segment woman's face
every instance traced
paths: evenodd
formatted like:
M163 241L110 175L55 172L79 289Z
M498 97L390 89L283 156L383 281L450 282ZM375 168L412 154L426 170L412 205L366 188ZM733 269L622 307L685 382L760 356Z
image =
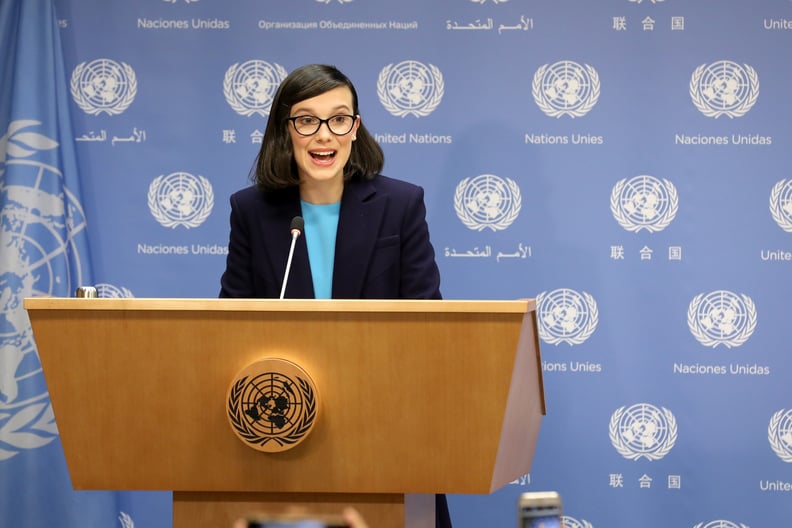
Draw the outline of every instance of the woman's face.
M296 132L294 120L288 126L300 182L301 190L319 190L335 192L339 200L343 186L343 174L344 168L351 155L351 149L360 121L355 115L353 125L347 134L340 135L333 133L327 123L322 123L314 134L306 136ZM341 86L295 104L291 108L290 117L314 117L323 120L338 116L354 114L352 93L348 87ZM339 132L338 123L342 124L345 118L339 117L331 125ZM302 119L295 123L301 126L306 122L310 123L311 119Z

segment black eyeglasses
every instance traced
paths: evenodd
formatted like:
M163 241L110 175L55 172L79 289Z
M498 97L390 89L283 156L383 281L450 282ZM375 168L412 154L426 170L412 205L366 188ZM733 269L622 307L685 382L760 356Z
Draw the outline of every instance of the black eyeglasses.
M338 114L325 119L321 119L315 116L309 115L302 115L287 118L292 124L297 133L304 136L310 136L318 132L322 124L326 124L329 130L334 134L339 136L348 134L352 129L358 116L346 114Z

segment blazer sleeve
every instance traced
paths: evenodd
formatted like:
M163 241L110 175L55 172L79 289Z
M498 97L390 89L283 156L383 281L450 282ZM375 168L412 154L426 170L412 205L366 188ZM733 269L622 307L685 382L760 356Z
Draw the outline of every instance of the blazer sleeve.
M405 299L441 299L440 286L440 273L436 263L434 250L430 240L429 230L426 220L426 209L424 201L424 192L422 188L415 186L415 192L410 194L403 213L401 232L402 244L400 268L401 272L401 277L399 289L399 297Z
M250 245L251 237L242 211L235 195L230 198L231 209L230 220L229 251L227 257L226 268L221 278L221 288L219 296L223 298L250 298L254 297L251 263L251 249Z

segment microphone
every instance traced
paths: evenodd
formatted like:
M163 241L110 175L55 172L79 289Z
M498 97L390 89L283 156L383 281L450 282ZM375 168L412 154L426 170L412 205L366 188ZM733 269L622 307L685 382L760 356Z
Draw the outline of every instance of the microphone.
M284 276L280 295L280 299L284 299L285 292L290 270L294 250L297 238L301 235L304 229L304 220L301 216L297 216L292 219L290 226L290 232L292 239L291 243Z

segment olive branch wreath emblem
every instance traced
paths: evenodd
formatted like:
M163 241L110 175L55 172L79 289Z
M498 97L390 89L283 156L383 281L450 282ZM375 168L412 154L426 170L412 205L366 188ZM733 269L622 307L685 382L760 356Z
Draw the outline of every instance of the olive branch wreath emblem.
M117 102L109 108L104 107L100 108L96 108L83 92L80 86L80 79L86 66L86 62L82 62L76 66L72 74L70 84L70 89L75 103L84 111L90 115L97 115L104 111L109 115L115 115L123 113L131 104L136 96L137 92L137 80L136 75L132 67L126 63L122 62L120 64L107 60L117 65L122 69L126 77L128 88L125 95Z
M196 227L202 224L211 213L214 206L214 194L212 186L208 179L203 176L198 175L197 179L203 189L205 198L205 202L199 211L191 218L187 221L183 220L174 220L168 217L163 211L158 202L158 190L167 176L161 174L150 183L147 198L147 203L153 217L164 227L175 228L180 225L189 228Z
M613 187L611 195L610 206L612 214L621 227L630 232L639 232L644 229L651 233L661 231L667 227L674 219L678 210L679 200L676 188L669 180L663 179L664 186L668 194L668 206L661 216L650 225L637 224L628 217L620 206L620 200L623 190L627 183L627 178L621 180Z
M593 296L586 292L579 293L574 291L574 293L581 296L587 307L588 311L588 316L584 323L576 328L572 335L564 336L556 336L548 328L542 316L545 309L545 301L549 299L548 292L541 292L536 297L537 312L539 315L539 335L542 340L548 344L557 345L563 342L573 345L578 345L583 343L591 336L598 326L598 306Z
M706 294L699 294L693 298L689 306L687 318L689 328L694 337L704 346L715 347L722 344L728 348L737 347L745 343L750 337L756 328L757 322L757 314L755 306L751 298L746 295L741 295L740 298L744 304L747 315L747 321L745 326L740 330L736 336L729 340L711 338L704 332L698 319L698 308Z
M784 231L792 233L792 218L791 220L789 214L784 211L783 206L784 205L781 201L781 193L791 180L783 179L776 183L773 188L770 195L770 208L771 214L774 220Z
M296 376L297 384L305 402L305 409L293 426L285 434L275 435L264 435L250 427L240 404L243 391L250 377L245 376L235 382L230 391L227 410L230 421L235 431L243 440L252 445L264 446L271 441L281 447L293 446L300 441L310 430L316 417L317 411L316 399L312 386L305 380Z
M392 63L382 69L378 77L377 86L377 94L380 101L383 106L388 112L397 117L404 117L410 114L420 117L424 117L430 114L440 103L444 94L444 82L442 74L436 66L430 64L427 67L431 73L434 81L434 89L430 98L424 102L419 109L403 109L394 104L387 90L387 79L394 66Z
M233 80L240 65L239 63L234 63L228 68L224 77L223 86L223 92L227 102L232 109L238 114L246 117L256 114L266 117L269 113L269 104L264 104L264 108L254 109L248 108L240 102L234 90ZM287 76L287 72L284 67L278 64L270 64L263 61L257 61L271 68L278 79L282 80ZM267 103L271 102L271 99Z
M678 436L678 429L674 415L667 408L661 408L660 411L663 415L667 423L668 435L664 442L660 443L658 449L650 453L643 452L637 453L623 440L622 436L619 432L619 424L626 408L622 406L614 412L611 418L609 426L609 438L616 451L626 459L637 460L643 457L649 460L658 460L664 457L674 446Z
M554 117L559 118L566 114L573 118L577 117L581 117L588 113L596 104L600 95L601 90L599 77L597 72L591 65L583 65L590 78L591 92L582 104L574 110L560 109L555 108L547 99L542 90L542 81L550 65L543 65L537 69L534 75L532 83L532 95L536 103L543 113L550 117Z
M738 524L727 521L718 520L710 523L700 523L696 524L693 528L749 528L748 526L742 523Z
M782 444L779 433L779 428L781 421L785 414L785 410L782 409L774 414L769 422L768 431L768 436L771 447L778 457L780 458L785 462L792 463L792 450Z
M593 528L593 526L590 522L583 519L579 520L569 516L564 515L562 518L562 528Z
M758 75L754 69L746 64L744 65L746 74L749 81L749 92L747 97L735 109L729 110L716 109L711 106L702 93L702 88L700 82L708 65L702 63L694 72L691 77L690 86L690 94L693 103L704 116L717 118L726 114L729 118L740 117L747 113L757 101L759 93L759 82Z
M13 396L5 395L9 400L7 405L0 404L0 445L0 461L12 458L25 449L33 449L45 446L54 440L59 435L51 402L45 388L44 400L26 405L15 406L16 390ZM43 166L42 162L34 157L42 151L56 149L59 145L57 141L41 133L25 129L43 124L39 121L23 119L13 121L8 125L8 129L0 138L0 177L5 173L7 165L15 164L17 160L24 160L29 164ZM11 346L23 348L26 337L31 331L30 322L11 339ZM4 211L0 211L0 218L5 216Z
M505 182L511 194L511 205L509 208L498 221L489 223L481 223L476 220L470 212L464 200L468 185L470 182L471 178L464 178L456 187L454 198L454 206L456 214L462 223L468 228L475 231L482 231L487 228L493 231L504 230L511 225L518 216L521 209L521 192L519 187L513 179L506 178Z

